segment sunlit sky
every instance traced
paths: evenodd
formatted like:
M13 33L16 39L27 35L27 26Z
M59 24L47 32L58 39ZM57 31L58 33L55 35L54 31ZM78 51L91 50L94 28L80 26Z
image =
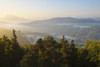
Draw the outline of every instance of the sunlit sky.
M25 18L44 18L59 17L100 17L100 0L0 0L0 18L4 17L8 15L12 15Z

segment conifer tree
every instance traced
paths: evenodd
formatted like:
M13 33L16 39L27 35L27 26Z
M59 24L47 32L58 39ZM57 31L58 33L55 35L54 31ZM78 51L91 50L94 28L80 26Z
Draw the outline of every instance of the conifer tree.
M69 45L69 63L70 67L77 67L77 62L76 64L77 60L77 50L74 43L74 41L73 39Z
M61 51L62 55L62 59L61 57L62 62L64 65L64 67L69 64L67 64L68 60L68 52L67 48L68 46L68 42L69 41L65 40L64 34L63 37L60 41L60 42L62 45Z

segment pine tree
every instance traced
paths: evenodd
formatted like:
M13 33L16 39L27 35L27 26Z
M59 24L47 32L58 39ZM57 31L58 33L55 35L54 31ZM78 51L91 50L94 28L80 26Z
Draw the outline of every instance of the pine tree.
M16 46L18 44L17 39L16 32L13 28L13 40Z
M13 65L9 67L13 67L17 66L17 65L23 56L24 52L23 50L19 45L17 41L16 31L13 29L13 37L11 41L10 50L10 58L9 56L10 61L9 59L10 64L11 64Z
M73 39L69 45L69 63L70 67L77 67L77 62L76 64L77 60L77 50L74 43L74 41Z
M62 55L62 59L61 57L62 62L64 65L64 67L69 64L67 64L68 60L68 49L67 51L68 46L68 42L69 41L65 40L64 34L63 37L60 41L60 42L62 45L61 51Z

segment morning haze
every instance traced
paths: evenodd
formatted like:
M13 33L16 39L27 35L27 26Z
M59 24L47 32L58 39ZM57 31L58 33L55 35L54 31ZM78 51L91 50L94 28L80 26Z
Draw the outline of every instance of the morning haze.
M100 67L100 0L0 0L0 67Z
M43 19L57 17L100 17L100 7L99 9L100 3L99 5L100 1L98 0L0 0L0 18L10 15L12 15L24 18L33 19Z

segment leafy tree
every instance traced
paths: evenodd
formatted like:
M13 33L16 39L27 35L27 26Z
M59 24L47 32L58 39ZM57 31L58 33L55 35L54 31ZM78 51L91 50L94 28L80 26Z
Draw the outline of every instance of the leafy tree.
M100 65L100 41L96 41L92 40L90 41L86 42L88 43L89 42L88 51L88 59L90 59L90 62L94 64L94 66L95 66L99 67ZM87 45L87 44L86 43L86 45Z

